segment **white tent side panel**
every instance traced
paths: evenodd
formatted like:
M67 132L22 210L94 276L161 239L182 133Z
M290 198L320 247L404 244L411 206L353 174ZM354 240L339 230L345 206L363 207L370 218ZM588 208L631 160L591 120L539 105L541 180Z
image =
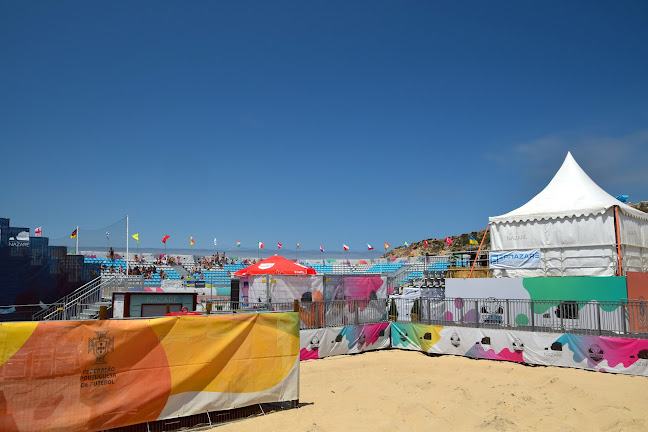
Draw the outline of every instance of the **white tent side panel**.
M624 273L627 271L648 272L648 221L627 215L623 212L619 212L619 226L621 235L622 253L622 265Z
M614 226L614 214L612 208L603 214L568 218L514 222L496 223L491 225L491 250L515 250L539 248L561 248L616 245L616 240Z
M543 267L538 269L520 269L494 270L494 277L531 277L554 276L614 276L616 272L616 236L614 226L614 213L612 208L602 214L568 218L514 222L496 223L491 225L491 249L495 251L500 250L520 250L541 248Z

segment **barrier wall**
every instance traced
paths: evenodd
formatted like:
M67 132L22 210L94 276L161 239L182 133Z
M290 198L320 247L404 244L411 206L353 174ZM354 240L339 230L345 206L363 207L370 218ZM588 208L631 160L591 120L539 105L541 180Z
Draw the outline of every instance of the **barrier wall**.
M569 367L596 371L648 376L648 340L554 333L539 333L520 331L458 327L447 327L405 323L391 323L391 340L393 348L421 351L429 353L458 355L473 358L503 360L537 365Z
M300 331L300 359L304 360L317 359L335 355L350 354L354 354L367 351L390 348L391 344L390 331L390 322L383 322L381 323L351 326L335 327L307 330Z
M476 314L480 321L487 323L491 316L499 315L498 320L517 326L527 326L532 322L537 326L551 328L559 319L563 328L598 329L600 319L602 330L613 330L620 327L620 322L626 319L619 303L629 295L625 277L559 277L555 278L506 278L484 279L446 279L446 298L455 298L454 310L448 310L446 320L459 320L474 323ZM533 300L533 311L528 307L528 303L520 304L510 301L508 307L505 299ZM480 310L475 310L474 302L461 299L486 299L480 304ZM578 302L578 306L569 304L570 300Z
M299 318L297 313L257 313L200 317L174 317L131 320L31 322L8 323L0 325L0 431L93 431L217 410L223 410L267 402L291 401L299 398Z

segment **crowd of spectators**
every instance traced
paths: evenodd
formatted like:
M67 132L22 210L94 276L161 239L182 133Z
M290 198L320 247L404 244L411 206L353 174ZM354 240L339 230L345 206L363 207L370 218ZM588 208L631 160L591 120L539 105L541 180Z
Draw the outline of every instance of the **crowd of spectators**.
M210 256L206 256L199 259L197 265L194 266L194 272L197 273L201 270L212 270L216 268L224 268L224 266L229 264L233 265L237 263L235 259L226 257L225 252L219 253L218 252L214 255ZM245 261L249 261L250 260L245 259L244 263L245 264Z
M162 255L158 255L158 256L155 263L159 266L160 265L182 265L182 261L180 256L168 256L166 254Z
M152 279L153 275L158 272L156 266L136 266L128 270L128 275L140 275L144 276L144 279ZM126 275L127 273L123 266L121 264L119 267L113 266L107 266L102 263L101 268L102 272L106 272L112 274L119 274ZM168 277L165 271L160 271L160 277L165 280Z

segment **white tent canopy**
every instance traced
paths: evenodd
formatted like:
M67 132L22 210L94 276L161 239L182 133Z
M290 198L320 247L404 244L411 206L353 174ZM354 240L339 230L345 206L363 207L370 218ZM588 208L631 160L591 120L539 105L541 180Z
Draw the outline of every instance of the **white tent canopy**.
M616 224L615 207L618 211L621 237L623 270L645 271L648 267L648 215L621 202L603 190L591 179L568 153L561 167L547 186L526 204L506 214L489 218L491 229L491 250L515 250L540 248L543 256L543 267L539 269L514 269L497 271L496 276L523 277L552 275L574 276L587 275L610 276L618 272Z

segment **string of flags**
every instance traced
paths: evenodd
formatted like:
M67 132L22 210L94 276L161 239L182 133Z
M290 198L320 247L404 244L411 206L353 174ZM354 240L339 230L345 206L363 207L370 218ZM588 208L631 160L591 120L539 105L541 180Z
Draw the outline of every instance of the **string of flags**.
M34 229L34 234L37 238L42 236L42 227L38 227ZM477 245L480 243L470 234L468 243L471 245ZM445 242L448 246L452 246L453 242L452 238L446 236ZM78 234L78 229L75 229L70 236L71 239L77 238ZM167 241L171 236L169 235L163 235L162 242L166 245ZM139 245L139 233L135 233L130 236L137 241ZM260 241L257 244L258 249L263 249L267 245ZM375 248L370 244L366 242L367 250L372 252ZM423 240L423 245L427 248L431 247L427 239ZM387 250L392 247L388 242L384 242L384 249ZM349 251L350 247L344 243L342 245L343 251ZM190 245L194 247L195 243L193 236L190 236ZM277 242L277 248L278 250L282 249L283 245L281 242ZM110 231L105 231L106 239L110 240ZM241 248L241 241L236 239L236 247ZM296 243L296 250L301 250L301 243ZM324 246L320 243L319 248L320 252L324 252ZM406 247L410 247L409 243L406 240L403 245ZM217 239L214 237L214 246L217 246Z

